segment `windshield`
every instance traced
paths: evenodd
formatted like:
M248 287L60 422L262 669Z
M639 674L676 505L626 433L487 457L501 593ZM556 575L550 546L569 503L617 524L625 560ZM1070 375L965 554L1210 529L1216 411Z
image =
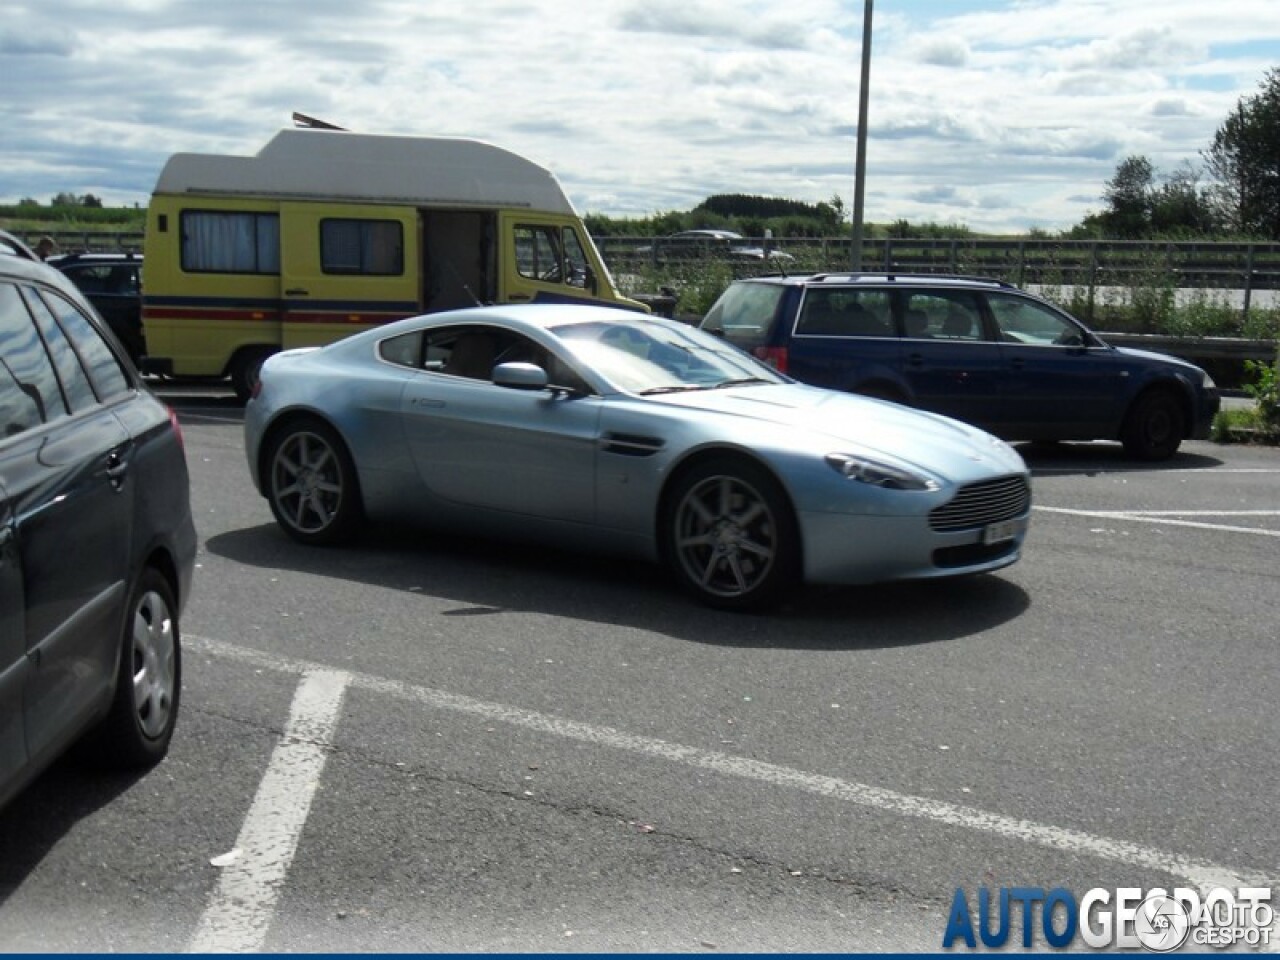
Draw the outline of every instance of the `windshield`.
M616 322L597 322L559 325L550 329L573 355L623 390L643 394L654 394L762 383L772 384L789 382L784 377L728 344L693 328L645 321L620 320Z

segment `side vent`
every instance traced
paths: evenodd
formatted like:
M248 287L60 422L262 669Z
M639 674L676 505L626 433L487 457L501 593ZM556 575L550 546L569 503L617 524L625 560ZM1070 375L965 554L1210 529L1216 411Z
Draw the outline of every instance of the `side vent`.
M601 440L601 446L604 451L624 456L639 457L644 457L652 455L664 447L664 441L660 438L629 434L615 433L610 433L603 436Z

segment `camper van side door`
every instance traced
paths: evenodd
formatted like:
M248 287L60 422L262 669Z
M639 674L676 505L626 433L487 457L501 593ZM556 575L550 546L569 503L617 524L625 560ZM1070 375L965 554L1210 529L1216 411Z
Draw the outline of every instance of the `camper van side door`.
M281 204L282 347L287 348L327 343L366 328L420 313L418 270L417 210L390 206L295 202Z

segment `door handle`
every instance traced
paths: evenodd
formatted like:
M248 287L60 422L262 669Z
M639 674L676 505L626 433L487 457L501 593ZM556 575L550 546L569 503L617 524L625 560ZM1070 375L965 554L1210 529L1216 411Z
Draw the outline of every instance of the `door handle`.
M526 302L532 300L532 295L526 294L516 294L512 293L508 298L511 302Z
M106 473L114 489L118 491L122 488L128 472L129 466L127 459L118 451L114 451L108 454L106 462Z
M285 296L305 296L309 295L309 291L307 289L299 288L290 288L285 291Z
M916 353L908 356L908 363L912 366L919 367L924 365L924 357L920 354Z

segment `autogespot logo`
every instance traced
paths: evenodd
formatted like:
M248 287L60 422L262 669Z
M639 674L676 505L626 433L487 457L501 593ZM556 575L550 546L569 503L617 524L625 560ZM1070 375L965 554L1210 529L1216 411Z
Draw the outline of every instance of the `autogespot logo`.
M988 888L978 888L976 916L963 887L956 890L941 946L950 950L960 942L972 949L979 945L993 949L1005 948L1017 929L1022 947L1030 949L1039 942L1060 949L1074 945L1078 939L1093 949L1143 948L1156 953L1173 952L1189 942L1198 948L1269 947L1276 917L1268 887L1213 888L1202 898L1198 890L1186 888L1143 890L1139 888L1091 889L1080 899L1065 888L1001 888L995 895Z

